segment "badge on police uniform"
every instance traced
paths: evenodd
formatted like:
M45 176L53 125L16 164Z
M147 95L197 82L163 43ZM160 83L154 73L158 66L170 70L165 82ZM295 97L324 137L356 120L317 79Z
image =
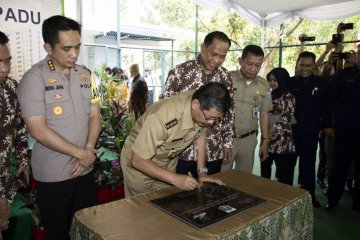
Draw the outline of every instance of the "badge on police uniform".
M57 94L54 95L54 99L61 99L62 98L62 94L57 93Z
M54 78L50 78L49 80L48 78L48 82L51 84L54 84L58 81Z
M63 114L64 110L62 106L60 105L56 105L54 106L52 111L55 116L59 116Z
M87 75L85 74L81 74L81 78L82 82L87 82Z

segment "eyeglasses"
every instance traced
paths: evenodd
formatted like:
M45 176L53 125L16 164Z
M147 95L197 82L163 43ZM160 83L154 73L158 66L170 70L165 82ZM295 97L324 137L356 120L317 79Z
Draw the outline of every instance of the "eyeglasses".
M204 110L200 108L200 110L201 110L206 121L212 121L216 122L218 119L219 118L213 117L207 117L204 111L202 111Z

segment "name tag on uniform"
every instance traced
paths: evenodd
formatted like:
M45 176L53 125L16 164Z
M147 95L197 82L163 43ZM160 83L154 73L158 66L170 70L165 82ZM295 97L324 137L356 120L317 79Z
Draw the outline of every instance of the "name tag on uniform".
M184 139L182 138L184 137L178 137L180 138L173 139L172 142L176 142Z

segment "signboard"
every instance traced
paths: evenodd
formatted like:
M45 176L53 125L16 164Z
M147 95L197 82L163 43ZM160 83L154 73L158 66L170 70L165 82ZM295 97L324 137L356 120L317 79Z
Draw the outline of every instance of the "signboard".
M0 30L9 36L10 42L10 47L12 58L12 69L10 73L10 76L19 81L27 70L46 56L46 52L43 48L43 42L41 30L42 22L47 18L54 15L60 15L62 12L62 0L40 0L34 1L12 0L0 0Z

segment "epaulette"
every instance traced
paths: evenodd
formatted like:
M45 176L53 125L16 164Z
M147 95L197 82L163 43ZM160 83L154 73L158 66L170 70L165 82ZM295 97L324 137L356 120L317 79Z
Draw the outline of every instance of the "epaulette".
M268 86L268 81L265 79L259 76L257 76L257 81L262 84L266 86Z
M91 70L85 66L83 65L79 65L88 71L89 73L90 74L91 74Z
M48 68L49 66L50 71L55 71L55 66L52 60L48 59L50 60L47 60Z
M176 118L175 118L171 120L165 124L165 128L168 129L169 129L175 126L178 122Z

